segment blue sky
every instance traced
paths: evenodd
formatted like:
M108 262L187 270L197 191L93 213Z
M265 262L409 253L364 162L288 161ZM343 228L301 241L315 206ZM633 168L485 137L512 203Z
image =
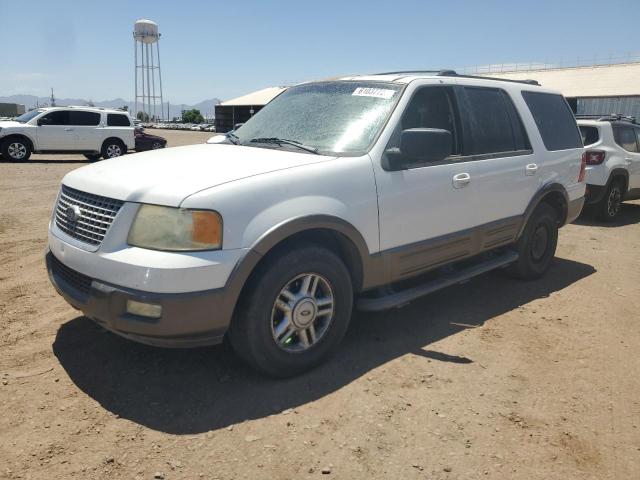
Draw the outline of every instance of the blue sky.
M640 0L598 1L514 1L428 1L350 1L346 0L294 1L253 1L135 0L84 1L74 0L0 0L0 96L22 93L46 96L53 86L57 96L103 100L119 97L133 100L133 22L142 17L158 22L162 34L161 53L165 99L175 103L193 103L212 97L227 99L256 89L336 75L417 68L437 68L517 62L554 61L633 52L640 15Z

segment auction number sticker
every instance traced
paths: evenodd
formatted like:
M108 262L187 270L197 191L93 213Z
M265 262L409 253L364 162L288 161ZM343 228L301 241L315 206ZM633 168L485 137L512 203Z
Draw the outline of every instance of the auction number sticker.
M396 91L396 90L378 88L364 87L357 87L352 94L354 96L363 96L381 98L388 99L392 98Z

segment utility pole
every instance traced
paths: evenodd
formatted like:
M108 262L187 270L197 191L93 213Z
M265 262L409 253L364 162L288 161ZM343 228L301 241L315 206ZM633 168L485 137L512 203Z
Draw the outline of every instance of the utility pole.
M54 92L52 87L51 90L51 99L50 97L51 106L54 107L56 106L55 101Z

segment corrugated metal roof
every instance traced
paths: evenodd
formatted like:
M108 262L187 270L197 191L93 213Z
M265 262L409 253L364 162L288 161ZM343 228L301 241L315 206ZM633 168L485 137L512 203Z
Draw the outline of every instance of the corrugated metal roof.
M253 92L246 95L222 102L220 105L225 106L258 106L265 105L274 98L286 89L288 87L269 87L264 89Z
M485 75L492 77L518 80L529 79L537 80L544 87L558 90L568 97L591 97L640 95L640 63L632 63L607 66L597 66L520 72L494 73Z

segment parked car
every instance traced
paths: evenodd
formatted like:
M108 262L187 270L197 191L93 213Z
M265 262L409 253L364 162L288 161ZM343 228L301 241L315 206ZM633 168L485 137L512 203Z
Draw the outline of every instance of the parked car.
M112 158L123 155L135 146L133 122L127 113L121 111L90 107L51 107L32 110L8 122L0 122L0 151L6 159L14 161L27 161L32 153L64 153L71 152L84 154L89 160L96 160L100 158Z
M308 83L289 88L230 135L212 137L208 143L138 154L133 158L80 168L65 175L50 225L47 264L52 284L66 300L109 331L151 345L181 347L220 343L226 334L239 356L256 368L273 376L291 376L317 365L335 351L346 332L354 305L367 312L401 306L426 294L495 268L505 268L521 279L537 279L549 269L555 253L559 228L577 217L584 203L584 157L580 131L563 95L528 82L504 81L444 73L401 72Z
M204 131L211 132L216 132L216 127L214 125L210 125L204 129Z
M146 133L142 127L135 129L135 150L138 152L149 150L155 150L165 148L167 144L167 140L160 136Z
M586 181L587 185L586 198L586 205L594 211L598 219L605 221L612 221L618 216L623 200L632 200L640 198L640 127L633 118L616 115L611 115L592 119L579 119L578 123L586 150Z

